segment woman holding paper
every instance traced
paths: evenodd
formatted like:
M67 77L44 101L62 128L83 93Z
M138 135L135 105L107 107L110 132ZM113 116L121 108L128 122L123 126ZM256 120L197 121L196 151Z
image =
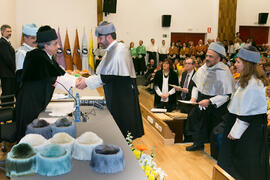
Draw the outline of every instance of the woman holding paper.
M254 46L247 46L240 49L235 65L240 75L240 79L238 82L238 87L235 93L232 97L228 109L229 113L226 117L224 134L218 160L218 164L231 175L237 179L264 180L268 179L269 158L266 133L267 121L267 103L265 93L265 87L267 84L267 80L265 74L257 64L260 60L260 54Z
M178 79L177 75L173 70L172 64L171 60L167 59L165 59L162 65L162 70L157 71L154 78L154 87L155 91L154 106L157 108L164 108L168 110L166 111L171 111L175 109L176 107L176 98L175 89L170 85L174 85L177 86L178 84Z

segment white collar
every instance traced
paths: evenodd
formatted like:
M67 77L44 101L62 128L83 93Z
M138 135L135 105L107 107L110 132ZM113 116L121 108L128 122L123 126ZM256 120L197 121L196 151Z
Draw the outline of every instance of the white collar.
M49 57L50 59L51 61L52 59L52 55L49 54L45 51Z
M113 45L117 43L117 41L115 40L104 50L108 51Z
M187 73L190 77L191 77L194 71L194 68L191 72Z
M10 43L10 41L6 38L3 36L1 37L6 40L6 41Z
M34 47L27 45L29 44L23 43L23 46L27 47L28 49L33 50L34 48Z

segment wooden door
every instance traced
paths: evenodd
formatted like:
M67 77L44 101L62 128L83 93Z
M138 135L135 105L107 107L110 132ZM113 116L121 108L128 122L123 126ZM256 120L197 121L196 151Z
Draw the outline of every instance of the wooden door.
M205 42L205 38L206 34L204 33L182 33L172 32L171 35L171 42L177 42L179 40L182 42L180 43L191 41L193 41L195 47L200 39L202 39L204 43Z
M253 26L240 26L239 29L240 35L240 39L241 37L242 41L246 41L247 38L253 38L253 41L257 43L256 44L257 46L263 44L267 44L268 42L269 31L269 27Z

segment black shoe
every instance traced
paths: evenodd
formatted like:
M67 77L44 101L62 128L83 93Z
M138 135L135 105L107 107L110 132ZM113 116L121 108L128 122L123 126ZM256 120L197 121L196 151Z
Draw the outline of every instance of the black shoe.
M204 149L204 145L198 145L194 144L191 146L186 147L186 151L196 151L203 150Z
M184 138L183 143L193 142L192 138Z

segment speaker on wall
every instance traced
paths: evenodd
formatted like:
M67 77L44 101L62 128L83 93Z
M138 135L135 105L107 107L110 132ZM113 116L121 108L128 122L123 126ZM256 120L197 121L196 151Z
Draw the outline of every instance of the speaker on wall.
M103 12L108 13L116 13L117 0L103 0Z
M162 15L162 27L170 27L171 21L171 15Z
M266 24L267 22L268 17L268 13L259 13L258 18L258 24Z

